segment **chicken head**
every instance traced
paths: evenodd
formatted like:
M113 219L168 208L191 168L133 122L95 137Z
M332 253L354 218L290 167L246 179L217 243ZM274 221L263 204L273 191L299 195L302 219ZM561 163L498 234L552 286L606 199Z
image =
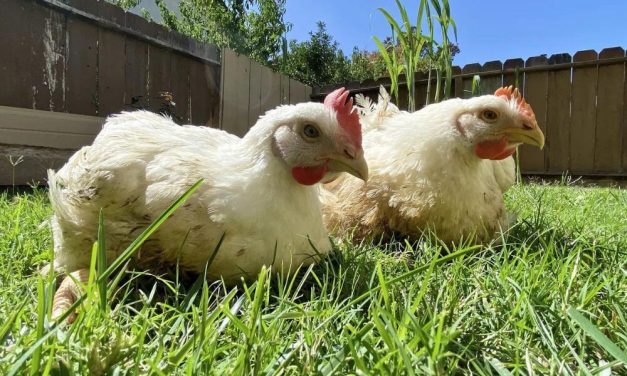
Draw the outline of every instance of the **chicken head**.
M313 185L324 179L328 175L332 175L341 172L346 172L364 180L367 179L368 169L364 156L361 139L361 128L358 114L353 108L352 98L348 98L349 91L341 88L327 95L323 105L312 103L297 104L282 120L282 125L275 129L273 140L275 152L280 156L290 169L292 177L299 183L305 185Z
M512 155L520 144L527 144L536 146L540 148L544 147L544 135L539 127L532 109L522 96L518 90L510 86L497 89L493 96L483 96L469 99L465 103L465 110L459 117L456 124L459 132L473 145L475 155L482 159L501 160Z

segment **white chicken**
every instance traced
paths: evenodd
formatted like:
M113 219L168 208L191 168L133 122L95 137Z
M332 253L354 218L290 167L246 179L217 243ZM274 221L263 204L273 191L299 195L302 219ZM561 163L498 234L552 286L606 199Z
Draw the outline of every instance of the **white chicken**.
M91 249L97 234L99 211L103 209L105 222L107 259L110 263L162 212L198 180L204 179L204 183L143 245L135 257L137 266L149 269L179 265L185 271L202 272L222 235L224 240L208 269L209 279L223 279L229 283L254 275L265 265L287 272L302 264L309 264L332 249L322 221L318 190L314 185L330 173L344 171L363 179L367 178L368 171L363 155L359 117L343 87L328 95L323 103L304 103L279 107L266 113L243 138L213 128L177 125L163 116L141 111L121 114L108 118L103 129L92 144L79 150L58 172L49 171L50 198L54 212L52 223L56 268L71 273L84 282L90 262ZM58 316L71 305L76 296L76 287L67 277L55 295L54 315Z
M515 88L499 88L494 94L467 99L453 99L430 105L414 113L400 111L392 104L386 91L382 87L377 105L358 95L364 136L364 149L370 172L369 180L365 183L344 175L325 186L321 194L325 224L332 233L339 235L351 234L357 238L399 235L417 238L427 231L434 231L441 240L452 243L471 238L479 242L490 240L500 228L507 226L507 217L502 194L514 183L515 165L511 156L522 142L543 148L544 136L537 124L533 111Z

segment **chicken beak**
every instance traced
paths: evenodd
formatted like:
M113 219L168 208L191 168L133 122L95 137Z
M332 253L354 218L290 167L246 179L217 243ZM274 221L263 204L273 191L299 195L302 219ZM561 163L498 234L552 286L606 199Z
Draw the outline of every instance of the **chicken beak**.
M532 145L542 149L545 143L545 137L543 133L537 124L533 124L532 126L516 127L509 128L505 129L504 133L510 143L522 143Z
M328 165L328 172L346 172L362 180L367 181L368 177L368 166L362 151L357 157L351 157L347 155L343 155L335 157L329 160Z

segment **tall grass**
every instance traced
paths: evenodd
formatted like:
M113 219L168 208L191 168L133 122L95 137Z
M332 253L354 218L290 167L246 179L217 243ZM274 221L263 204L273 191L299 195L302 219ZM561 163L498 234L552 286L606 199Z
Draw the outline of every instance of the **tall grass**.
M430 103L432 80L432 71L436 73L436 86L434 96L436 102L450 97L452 82L452 58L450 46L450 30L457 39L456 25L452 17L448 0L421 0L418 9L415 24L411 23L406 9L400 0L395 0L401 19L396 21L389 11L383 8L378 9L389 23L391 30L391 45L385 45L377 36L373 38L383 59L391 81L391 94L398 103L399 87L399 76L404 73L408 92L407 97L408 111L416 111L415 94L415 75L422 63L426 61L428 74L426 104ZM434 30L439 27L440 36L439 43ZM423 28L426 24L427 33L423 33Z
M449 247L428 236L416 243L396 242L385 244L338 242L336 253L315 266L303 267L295 275L283 276L268 268L238 287L207 281L203 274L179 281L179 273L162 276L124 269L124 261L116 263L116 272L100 272L81 304L76 321L71 326L57 326L48 319L54 280L37 276L37 269L51 257L50 231L39 224L51 214L44 192L0 194L0 315L5 318L0 325L0 374L242 374L352 374L375 375L424 374L601 374L610 370L615 374L626 373L624 354L627 346L627 275L626 192L620 189L530 185L515 187L507 194L507 206L519 216L512 230L497 245ZM111 281L106 284L107 309L103 309L98 281L104 276Z

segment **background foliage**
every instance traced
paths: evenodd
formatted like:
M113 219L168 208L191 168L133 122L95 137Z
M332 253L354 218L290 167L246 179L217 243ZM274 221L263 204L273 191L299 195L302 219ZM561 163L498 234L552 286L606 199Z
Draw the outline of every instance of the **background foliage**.
M384 59L379 51L360 50L357 46L347 55L328 32L323 22L318 22L316 30L310 32L310 39L303 41L287 40L285 36L292 26L284 19L286 0L181 0L178 15L166 6L163 0L155 0L159 8L165 26L199 40L217 45L222 48L230 48L299 81L314 86L375 79L387 74ZM398 40L390 36L386 38L382 42L388 52L401 55L402 51ZM417 60L416 68L420 70L426 69L430 56L426 47ZM140 0L109 0L126 9L142 5ZM141 12L148 18L147 12Z

